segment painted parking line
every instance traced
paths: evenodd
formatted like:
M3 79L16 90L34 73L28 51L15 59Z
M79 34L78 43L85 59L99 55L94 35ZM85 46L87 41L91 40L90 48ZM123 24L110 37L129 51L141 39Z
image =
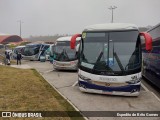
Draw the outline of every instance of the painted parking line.
M155 97L156 99L160 101L160 99L155 93L151 92Z
M46 71L43 73L48 73L53 71L53 69L51 70Z
M77 85L78 83L78 81L77 81L71 86L73 87Z
M152 92L150 93L153 94L158 101L160 101L160 99L155 93L150 91L144 84L141 83L141 85L148 93L148 91Z
M144 91L149 91L149 90L146 86L141 83L141 86L146 90Z

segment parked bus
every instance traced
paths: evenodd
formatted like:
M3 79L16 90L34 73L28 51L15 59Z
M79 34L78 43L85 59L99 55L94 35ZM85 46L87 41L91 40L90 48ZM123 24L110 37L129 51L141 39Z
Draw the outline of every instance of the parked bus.
M0 49L4 49L4 45L2 44L0 44Z
M39 60L41 55L43 55L45 51L46 50L50 47L49 46L48 44L34 44L30 43L32 44L27 44L25 47L22 55L23 59L28 60Z
M17 54L19 51L22 55L25 47L26 46L18 46L13 49L12 57L13 59L17 59Z
M145 78L146 78L159 88L160 88L160 24L157 25L148 31L147 32L152 36L153 40L153 48L151 52L149 54L144 48L143 51L143 71L142 73Z
M70 43L71 37L62 37L58 39L57 40L54 47L53 52L54 57L53 62L53 67L58 70L77 70L77 62L78 64L76 49L71 49L70 47ZM77 41L76 44L78 44L78 42L80 39L81 38L77 38L76 41Z
M5 46L2 44L0 44L0 55L4 55L5 51Z
M146 50L149 51L152 49L152 40L151 36L147 33L140 33L137 26L132 24L118 23L112 23L108 24L102 24L92 25L85 28L82 34L77 34L72 37L71 42L71 48L74 49L75 47L75 42L77 37L81 37L80 47L78 53L78 61L79 59L78 66L79 70L78 71L78 82L80 90L84 92L95 93L114 95L134 96L138 96L140 91L141 81L141 65L142 61L141 42L140 36L144 37L146 41Z

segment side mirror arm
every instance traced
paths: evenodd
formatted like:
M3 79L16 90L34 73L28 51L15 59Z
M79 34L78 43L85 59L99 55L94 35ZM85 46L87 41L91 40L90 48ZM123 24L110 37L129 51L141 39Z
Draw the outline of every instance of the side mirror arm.
M151 51L152 49L152 38L150 34L145 32L141 32L140 35L141 37L142 35L145 39L145 43L146 49L147 51Z
M80 34L76 34L72 36L70 43L70 47L71 49L75 49L76 42L76 38L79 37L83 36Z

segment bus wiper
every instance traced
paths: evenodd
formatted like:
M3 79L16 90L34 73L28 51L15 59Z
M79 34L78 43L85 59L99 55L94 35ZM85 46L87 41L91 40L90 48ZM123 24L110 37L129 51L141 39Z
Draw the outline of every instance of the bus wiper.
M59 55L58 53L57 60L60 60L61 57L64 51L64 49Z
M59 60L61 59L62 61L62 56L64 55L69 61L69 58L67 53L64 48L63 50L58 57L58 61Z
M68 60L70 60L68 55L65 48L64 50L63 48L64 52L64 53Z
M94 70L96 66L102 57L103 53L102 50L98 57L94 66L93 69Z
M95 69L95 68L98 64L102 57L103 53L102 51L99 55L93 68L94 71ZM107 66L107 70L113 71L109 66L105 64L106 67L104 68L106 69ZM102 65L104 66L103 60L101 64Z
M116 52L114 52L114 55L119 66L123 73L125 71L121 62Z

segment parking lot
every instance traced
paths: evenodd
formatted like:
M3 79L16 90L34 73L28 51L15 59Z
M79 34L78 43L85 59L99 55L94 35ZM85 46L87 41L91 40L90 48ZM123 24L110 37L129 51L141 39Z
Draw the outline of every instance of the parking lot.
M36 69L47 81L47 82L55 88L69 101L80 111L90 111L159 111L160 109L160 102L158 97L157 97L149 90L143 85L142 86L141 92L139 96L137 97L130 97L114 96L104 95L94 94L84 93L80 91L77 85L77 81L78 75L77 77L77 72L69 71L58 71L54 70L52 65L48 62L40 62L35 61L31 62L27 62L28 65ZM140 119L153 120L159 120L159 117L139 117L135 118L129 118L131 119L142 120ZM89 117L89 119L106 119L108 118L101 117L95 118L97 117ZM117 120L121 119L123 120L125 118L114 117L116 118L111 118L109 119Z

